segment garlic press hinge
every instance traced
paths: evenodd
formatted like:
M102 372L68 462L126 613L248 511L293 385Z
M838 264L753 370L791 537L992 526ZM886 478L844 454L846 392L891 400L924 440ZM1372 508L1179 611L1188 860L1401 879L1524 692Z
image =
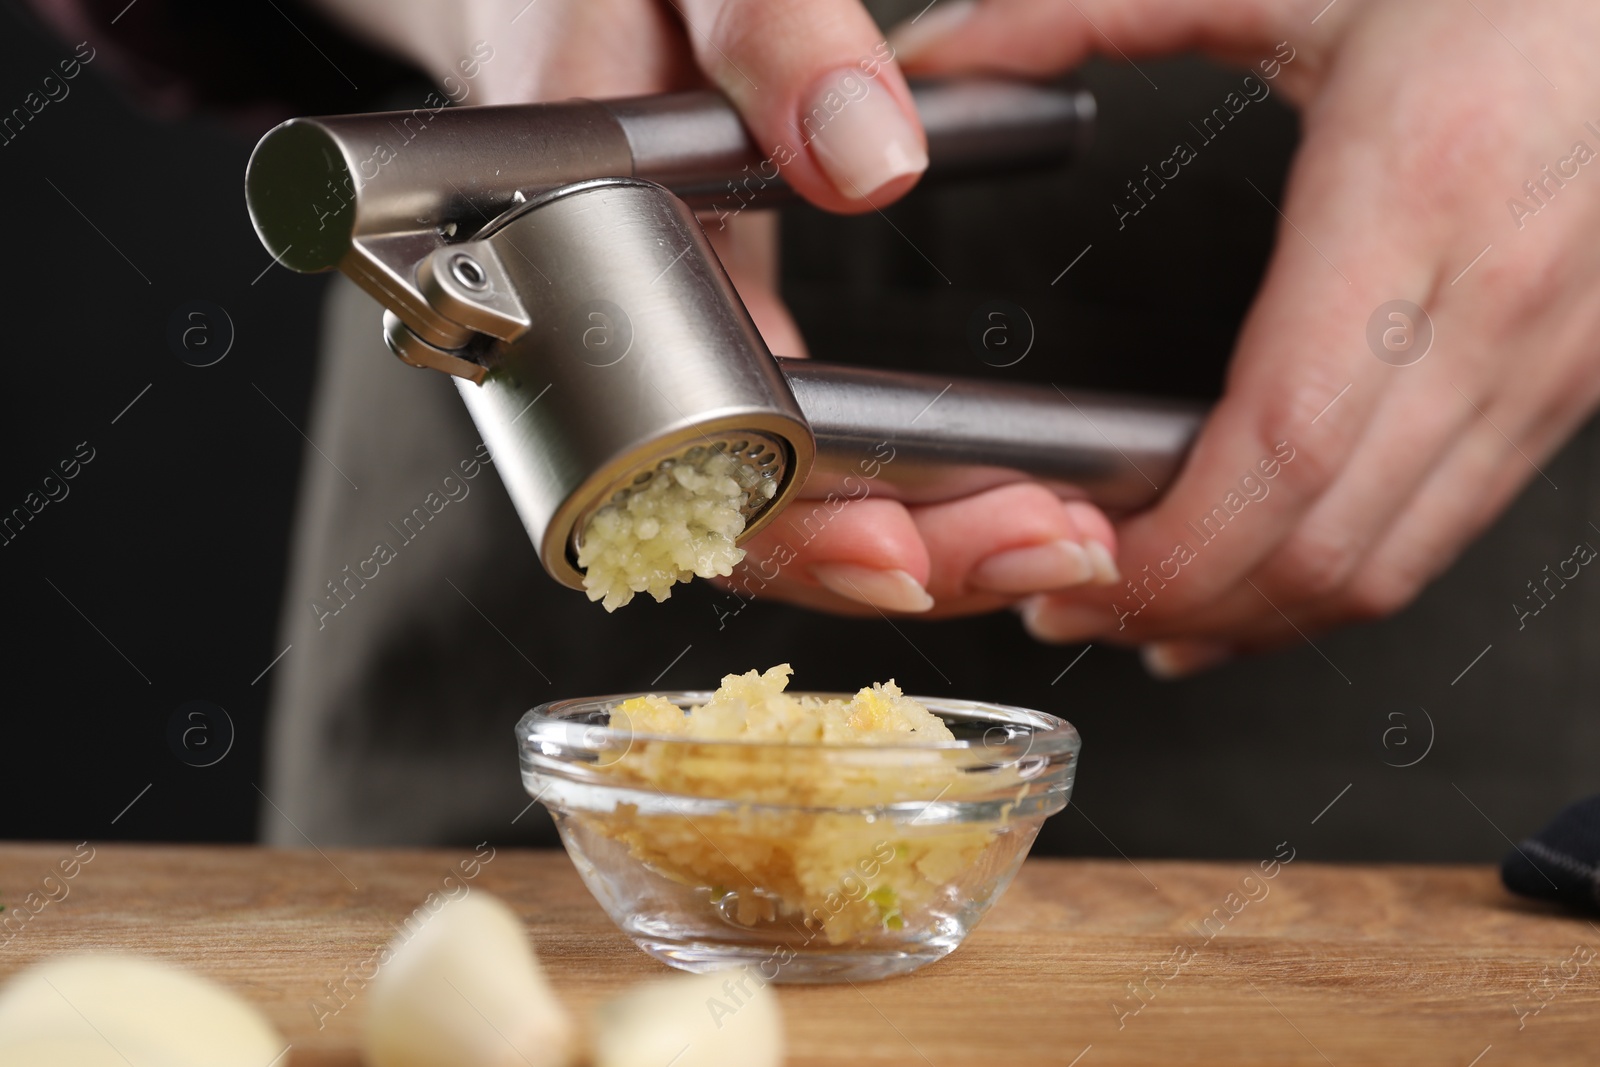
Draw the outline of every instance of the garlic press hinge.
M486 240L471 240L438 246L420 260L415 267L416 290L436 317L452 326L443 335L461 343L448 345L434 343L412 328L404 316L391 307L384 313L384 339L391 350L408 365L437 370L480 383L493 364L492 343L514 341L531 329L533 318L520 297L514 277L506 270L494 245Z

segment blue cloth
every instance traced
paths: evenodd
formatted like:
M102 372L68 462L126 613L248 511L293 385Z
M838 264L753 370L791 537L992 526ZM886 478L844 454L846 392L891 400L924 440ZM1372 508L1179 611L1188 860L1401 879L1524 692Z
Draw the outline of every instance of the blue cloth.
M1502 863L1502 879L1508 889L1520 895L1557 902L1569 907L1591 912L1600 912L1600 795L1569 805L1537 834L1521 841Z

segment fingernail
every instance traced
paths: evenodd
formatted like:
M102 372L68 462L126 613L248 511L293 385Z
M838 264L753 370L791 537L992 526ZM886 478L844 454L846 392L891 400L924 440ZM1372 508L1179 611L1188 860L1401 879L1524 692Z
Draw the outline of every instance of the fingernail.
M971 16L976 7L974 0L942 0L919 15L894 27L888 35L888 41L898 61L908 62L946 38Z
M991 592L1010 594L1032 593L1082 585L1096 576L1095 569L1082 545L1070 540L1059 540L1053 542L1002 551L985 558L973 568L969 580L975 586Z
M1054 597L1042 594L1023 602L1018 609L1026 631L1037 640L1054 643L1065 643L1090 639L1117 630L1117 618L1114 610L1106 607L1060 602Z
M1122 580L1121 574L1112 555L1103 544L1092 540L1085 543L1084 549L1093 567L1097 583L1103 585L1112 585Z
M865 76L855 67L848 67L826 76L802 106L798 124L820 165L840 193L854 200L865 200L890 181L925 170L928 159L923 141L889 89Z
M1170 641L1149 643L1141 647L1140 655L1145 668L1153 677L1164 680L1176 680L1196 674L1235 658L1232 649L1225 644L1203 641Z
M843 563L814 564L809 571L823 587L843 597L884 610L913 613L926 612L935 602L923 586L902 569L878 569Z

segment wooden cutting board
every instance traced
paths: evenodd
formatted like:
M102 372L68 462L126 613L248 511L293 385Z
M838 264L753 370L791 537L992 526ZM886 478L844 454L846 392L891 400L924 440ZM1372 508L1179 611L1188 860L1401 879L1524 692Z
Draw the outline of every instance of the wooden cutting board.
M1486 867L1355 867L1293 862L1265 881L1257 863L1072 861L1031 859L1003 900L960 951L914 975L878 983L780 989L792 1064L863 1064L920 1067L1147 1064L1288 1065L1552 1065L1600 1063L1600 926L1508 897ZM293 1045L292 1065L359 1065L360 982L340 1009L327 984L357 973L408 913L472 851L280 851L240 847L99 847L69 881L43 882L73 845L0 846L0 898L11 933L0 933L0 976L57 953L95 949L137 952L183 964L226 983L263 1009ZM500 849L469 884L505 898L524 918L562 997L577 1011L637 980L667 972L618 933L584 889L564 854ZM24 921L28 893L56 896Z

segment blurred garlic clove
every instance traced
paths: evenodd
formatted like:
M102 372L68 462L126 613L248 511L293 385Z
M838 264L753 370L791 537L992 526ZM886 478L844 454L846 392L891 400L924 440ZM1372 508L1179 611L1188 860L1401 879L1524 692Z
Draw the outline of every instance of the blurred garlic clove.
M11 1067L98 1067L102 1064L166 1067L280 1067L288 1045L255 1008L219 984L166 963L120 955L88 955L53 959L17 973L0 992L0 1064Z
M368 991L364 1043L367 1063L372 1067L563 1067L573 1062L573 1025L536 960L524 926L507 905L480 890L445 903L412 934L398 936L380 957L382 964Z
M728 1067L780 1067L783 1059L782 1025L775 994L753 967L674 976L642 984L596 1008L591 1045L595 1067Z
M126 1067L129 1061L102 1039L97 1037L92 1039L78 1038L50 1038L25 1041L21 1044L0 1046L0 1067ZM170 1061L163 1059L147 1059L141 1056L135 1063L140 1067L152 1066L167 1067Z

